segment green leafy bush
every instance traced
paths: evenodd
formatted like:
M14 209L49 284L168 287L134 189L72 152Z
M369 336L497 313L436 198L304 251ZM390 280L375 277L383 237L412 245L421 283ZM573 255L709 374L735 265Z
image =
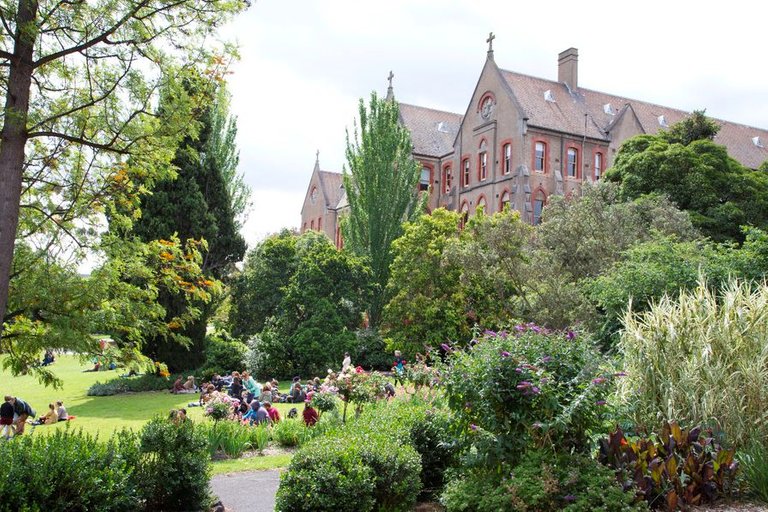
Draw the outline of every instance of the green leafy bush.
M638 496L655 508L665 507L669 510L712 502L731 493L738 464L734 459L734 450L725 450L711 437L703 436L699 427L687 431L682 429L675 423L666 423L658 435L635 440L627 439L622 430L618 429L600 442L600 461L615 470L616 476L625 489L635 488Z
M457 461L458 449L456 440L451 431L452 418L446 409L434 407L421 407L421 413L416 415L409 431L411 443L421 457L422 470L420 476L423 492L426 497L433 497L440 493L444 485L446 470L454 465Z
M755 440L747 447L737 455L742 473L745 479L748 493L761 501L768 503L768 446L763 442Z
M635 503L633 494L623 492L616 482L612 471L587 456L578 454L557 454L549 450L528 450L522 457L518 465L509 472L501 473L478 468L468 474L462 473L449 482L442 497L442 501L448 512L492 512L512 510L527 510L541 512L554 512L558 511L581 512L601 511L611 512L648 510L643 502Z
M347 431L343 434L317 439L303 448L294 456L288 469L282 476L277 496L276 510L286 512L317 512L342 510L404 512L412 509L420 488L419 474L420 470L419 456L411 446L399 444L386 434L361 431Z
M532 446L555 446L562 451L585 451L589 446L590 435L600 430L607 413L606 400L612 389L611 382L617 376L605 366L606 362L589 338L569 332L550 332L531 324L517 326L514 334L488 332L467 351L450 351L447 369L443 372L442 380L447 398L470 453L474 453L478 463L491 466L506 462L514 463L526 449Z
M205 361L201 369L197 372L204 381L209 381L214 374L219 374L223 375L231 373L233 371L241 371L244 367L246 355L248 347L240 341L232 340L220 335L211 335L206 336L204 348L205 352Z
M188 420L177 424L165 419L155 418L147 423L140 433L141 466L137 474L140 479L139 491L148 510L204 510L210 505L211 499L209 484L211 472L209 452L209 442L204 432Z
M264 424L260 424L249 427L249 441L252 448L257 451L262 452L267 446L270 440L270 434L269 427Z
M356 332L356 346L354 350L351 354L354 365L362 367L367 370L377 370L382 371L389 370L392 365L392 353L386 349L386 343L382 337L377 331L369 329L361 329Z
M280 446L287 447L293 447L300 446L311 438L310 428L306 427L301 418L293 419L286 418L271 427L272 439L277 442Z
M201 424L197 428L203 432L208 441L208 451L212 457L218 452L224 453L231 458L238 458L246 451L252 447L252 428L235 421L220 421L212 424L208 423Z
M112 379L104 383L98 382L95 383L88 389L87 396L108 396L130 392L167 391L171 389L174 381L182 375L172 375L168 377L163 377L151 374L132 377L120 377Z
M25 436L9 442L0 442L0 497L0 511L38 510L57 511L129 511L141 509L134 476L137 460L137 437L126 430L107 442L100 442L97 438L79 431L59 429L47 436Z

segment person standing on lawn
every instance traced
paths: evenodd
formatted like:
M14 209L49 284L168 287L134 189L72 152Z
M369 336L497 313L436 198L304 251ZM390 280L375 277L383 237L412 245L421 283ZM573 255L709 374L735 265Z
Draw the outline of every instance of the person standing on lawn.
M394 355L395 359L393 365L393 373L394 385L397 386L399 381L400 385L404 385L405 381L404 377L406 361L402 356L400 350L395 350Z
M14 425L16 429L16 435L22 435L26 424L26 421L30 416L34 418L36 414L34 409L25 401L17 397L6 396L4 399L12 404L16 418Z
M15 429L13 425L14 409L9 396L6 396L3 402L0 406L0 426L2 429L2 435L7 441L15 433Z

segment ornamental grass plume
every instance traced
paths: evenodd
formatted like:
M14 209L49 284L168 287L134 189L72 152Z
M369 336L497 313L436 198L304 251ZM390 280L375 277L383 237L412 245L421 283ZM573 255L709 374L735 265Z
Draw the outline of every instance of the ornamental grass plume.
M684 425L709 425L724 436L727 443L745 447L751 439L765 439L768 434L768 416L764 413L768 397L768 285L732 280L719 292L713 291L701 277L697 289L681 292L677 299L663 298L643 314L633 314L630 309L625 316L625 329L619 343L624 355L626 376L620 380L620 395L633 408L636 422L652 428L664 421L677 421Z

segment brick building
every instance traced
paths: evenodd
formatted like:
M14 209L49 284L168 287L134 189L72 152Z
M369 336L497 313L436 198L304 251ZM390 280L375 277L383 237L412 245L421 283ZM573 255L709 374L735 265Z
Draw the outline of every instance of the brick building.
M499 68L495 62L491 34L486 61L464 115L400 103L400 120L411 132L415 158L423 165L419 189L429 190L429 209L443 207L472 215L481 206L487 214L501 211L507 204L520 212L523 219L534 224L538 223L542 209L552 195L579 194L583 182L599 180L611 163L624 140L639 134L653 134L685 118L689 112L578 87L578 51L571 47L558 55L558 81L534 77ZM324 230L339 246L338 217L346 205L340 174L322 171L316 163L302 210L302 229ZM768 159L768 131L727 121L715 120L722 126L714 141L726 146L730 155L747 167L755 169ZM391 73L388 96L392 96Z

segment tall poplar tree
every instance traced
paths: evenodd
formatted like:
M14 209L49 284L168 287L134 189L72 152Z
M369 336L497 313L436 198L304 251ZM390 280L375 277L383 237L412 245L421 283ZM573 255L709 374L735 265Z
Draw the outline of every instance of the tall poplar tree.
M346 155L348 168L344 168L344 184L350 210L342 226L345 243L352 251L368 259L373 273L374 291L369 313L370 326L377 327L386 301L386 287L393 258L391 245L403 232L403 223L414 219L421 210L418 189L421 166L412 157L413 150L409 132L399 121L399 104L392 98L381 99L373 92L367 109L362 97L359 102L359 125L356 121L352 138L347 131L346 144Z

